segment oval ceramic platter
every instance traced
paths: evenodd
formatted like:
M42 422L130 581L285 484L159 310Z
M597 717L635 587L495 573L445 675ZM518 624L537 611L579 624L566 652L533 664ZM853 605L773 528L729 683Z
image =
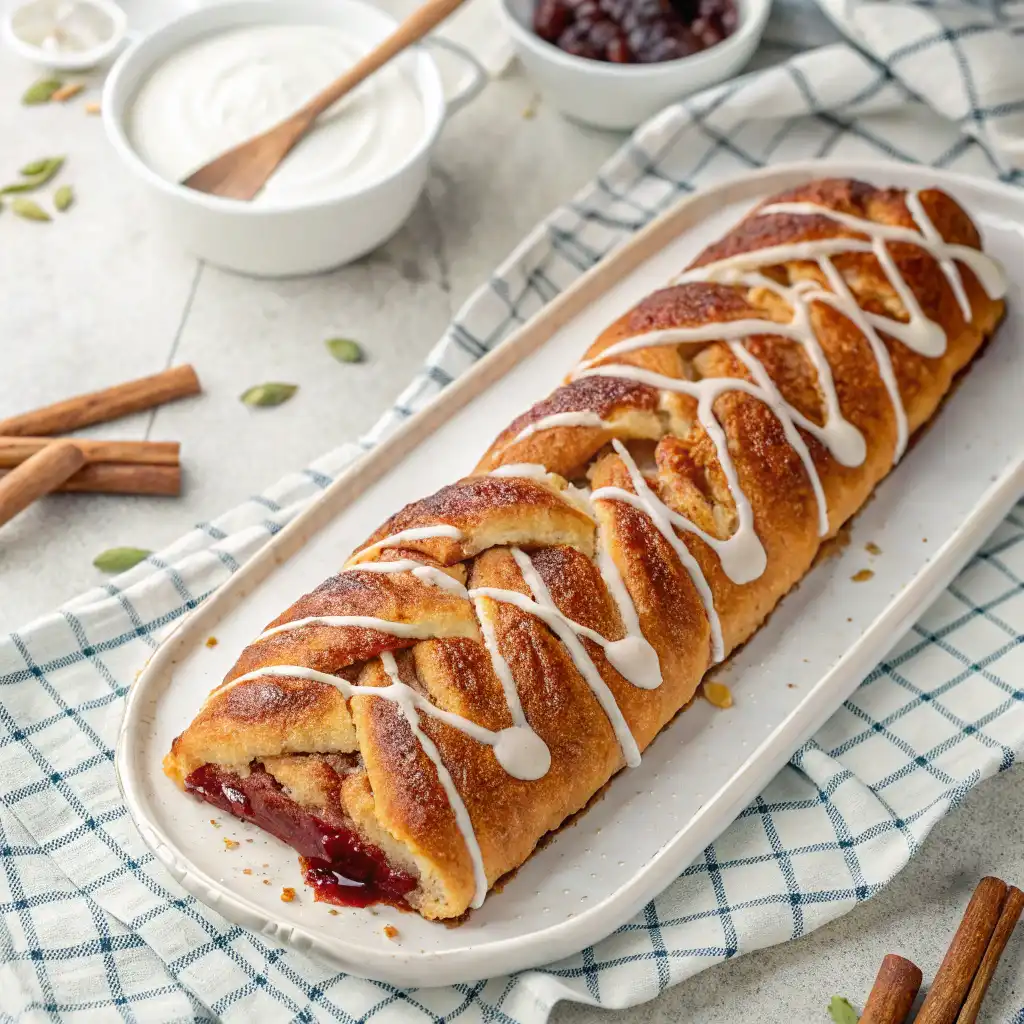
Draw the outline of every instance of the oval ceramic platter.
M740 178L685 199L579 281L329 489L324 496L179 626L154 657L130 693L116 763L128 807L146 842L186 889L234 921L330 961L347 971L408 987L464 982L542 964L572 953L612 932L669 883L721 833L800 745L834 712L976 550L1024 490L1024 294L1024 196L1007 188L907 165L816 163L775 168ZM330 910L303 887L296 854L282 843L183 794L161 772L161 758L245 645L287 606L340 567L346 555L392 512L470 470L487 443L521 411L551 390L603 328L729 228L759 199L803 180L828 175L859 177L877 184L920 188L938 184L960 199L982 226L989 250L1014 274L1007 321L935 420L853 523L851 543L818 565L719 674L733 691L735 706L722 712L699 700L668 726L635 769L624 771L573 827L562 831L460 927L451 928L388 908ZM281 887L295 887L297 900L281 902ZM850 582L865 567L875 572L867 582ZM383 933L389 922L400 930L395 940ZM869 541L883 552L872 558L864 549ZM227 852L224 838L242 843Z

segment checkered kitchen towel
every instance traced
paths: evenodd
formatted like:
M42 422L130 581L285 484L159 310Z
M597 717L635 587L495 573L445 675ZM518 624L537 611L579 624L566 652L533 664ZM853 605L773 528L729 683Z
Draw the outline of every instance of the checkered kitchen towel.
M111 752L126 690L167 627L226 579L361 451L351 444L183 538L136 569L0 643L0 1018L17 1020L440 1021L542 1022L559 998L621 1006L641 1001L723 959L804 934L868 898L903 866L935 822L981 779L1011 765L1024 745L1024 649L1024 509L1019 506L913 630L725 834L661 896L613 936L563 962L519 975L442 989L405 991L339 974L226 921L178 888L139 839L120 801ZM781 2L768 51L787 60L667 110L638 132L581 193L538 228L467 304L421 373L362 446L370 447L617 244L678 197L702 185L778 160L883 156L1017 181L1024 156L1024 4L861 3L819 0L847 40L800 53L791 43L828 26L815 9Z

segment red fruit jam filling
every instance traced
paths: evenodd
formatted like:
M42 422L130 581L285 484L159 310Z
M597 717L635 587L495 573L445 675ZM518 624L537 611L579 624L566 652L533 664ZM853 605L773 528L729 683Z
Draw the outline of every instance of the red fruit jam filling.
M246 778L209 763L192 772L185 780L185 790L228 813L255 824L292 847L300 854L306 882L313 888L315 899L341 905L363 907L376 902L385 902L408 908L403 898L416 887L416 879L392 867L381 850L367 843L352 829L338 822L331 822L301 807L286 795L278 781L255 762Z

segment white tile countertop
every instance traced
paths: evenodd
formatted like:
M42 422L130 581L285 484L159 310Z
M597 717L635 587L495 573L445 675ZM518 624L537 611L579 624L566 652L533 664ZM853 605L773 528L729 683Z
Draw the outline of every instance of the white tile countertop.
M0 53L0 179L40 156L67 154L64 180L76 188L76 207L47 225L0 214L0 417L187 361L196 367L205 391L201 397L89 431L93 437L175 439L182 443L186 491L177 499L57 495L39 503L0 532L0 631L17 628L105 578L90 563L99 551L122 544L156 549L366 429L402 388L463 300L539 219L583 184L619 143L619 138L570 125L544 106L534 109L533 89L518 72L496 81L445 129L426 195L408 224L388 246L353 266L316 278L273 282L247 280L201 265L168 246L151 224L147 203L118 172L98 118L84 114L84 100L27 109L17 101L33 71ZM822 1022L832 993L861 1002L885 953L903 952L933 974L976 881L986 872L1024 881L1024 788L1016 771L985 785L940 824L916 858L886 891L845 917L801 940L712 969L636 1010L611 1014L579 1006L556 1009L558 1024L597 1024L601 1021ZM1007 1021L1024 1003L1024 935L1009 945L985 1005L984 1021ZM272 379L299 384L297 398L275 410L249 409L237 400L244 388ZM338 365L324 352L323 339L339 335L359 340L369 358L361 365Z

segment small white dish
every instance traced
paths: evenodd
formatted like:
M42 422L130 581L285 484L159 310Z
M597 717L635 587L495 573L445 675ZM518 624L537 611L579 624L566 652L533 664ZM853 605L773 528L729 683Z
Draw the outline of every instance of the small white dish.
M123 10L110 0L29 0L9 8L0 24L0 34L9 48L22 57L36 64L61 71L82 71L98 66L111 57L122 44L128 33L127 19ZM57 40L62 34L65 39L62 47Z
M158 209L166 234L196 256L226 269L259 277L285 277L317 273L349 263L386 242L409 217L425 185L430 155L445 119L477 95L488 78L475 59L456 45L435 38L428 41L454 53L469 68L455 94L446 97L439 66L423 46L415 47L396 59L418 89L425 113L425 125L419 145L390 174L361 189L330 197L296 201L252 204L206 195L160 177L143 161L133 147L128 130L129 112L140 86L158 65L187 45L218 32L251 25L315 24L349 29L370 47L394 31L397 23L390 15L360 0L233 0L193 10L133 44L118 60L107 79L101 103L108 138L129 172L148 190Z
M717 45L688 57L659 63L619 64L579 57L567 53L535 34L532 25L535 0L500 0L503 19L521 62L546 99L570 119L601 128L623 130L635 127L671 103L731 77L741 70L753 55L763 35L771 6L771 0L737 0L739 24L735 32Z

